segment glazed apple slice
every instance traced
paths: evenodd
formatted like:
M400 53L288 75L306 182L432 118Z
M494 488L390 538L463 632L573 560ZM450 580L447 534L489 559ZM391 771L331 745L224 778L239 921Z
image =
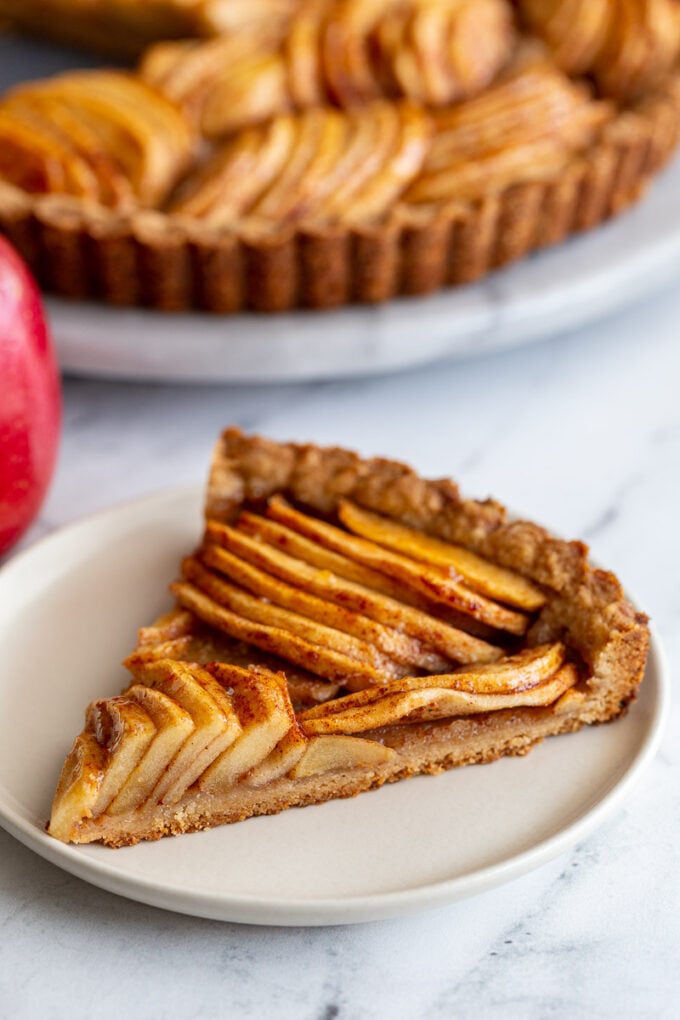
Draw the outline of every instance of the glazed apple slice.
M215 760L199 779L199 788L205 792L217 792L237 782L239 778L265 761L295 722L295 717L288 693L285 676L263 669L239 670L227 663L211 663L208 669L228 689L241 729L238 739Z
M426 652L421 643L393 628L389 628L365 615L306 592L270 575L218 546L206 546L201 555L203 562L231 578L235 582L261 598L365 641L391 659L406 666L439 669L446 669L446 660L439 658L440 665L435 665L436 656L431 652Z
M397 752L375 741L341 735L324 735L311 738L301 759L289 773L290 779L301 779L325 772L373 768L393 762L398 756Z
M183 576L224 607L252 621L287 631L314 645L335 651L348 658L362 663L388 675L404 675L404 669L365 640L331 626L326 622L278 606L269 599L255 596L239 587L226 582L218 575L208 570L195 558L186 558L182 564Z
M551 677L528 689L498 694L471 693L446 687L427 686L398 691L399 682L388 685L371 704L350 706L321 718L307 719L302 715L299 722L307 736L322 734L352 734L370 731L399 723L424 722L524 707L544 707L554 703L578 681L578 673L574 665L566 665ZM335 704L339 706L346 699L339 699Z
M476 594L438 567L428 567L414 562L407 557L387 550L368 540L356 537L330 524L302 513L287 504L280 497L270 501L268 512L274 518L337 552L344 554L397 580L408 590L412 590L428 599L443 603L492 627L519 635L525 632L528 621L523 613L507 609L480 595Z
M145 753L107 809L109 815L121 814L139 807L147 800L176 756L195 728L191 715L173 699L159 690L141 685L134 685L125 693L127 697L137 702L151 718L156 728L155 736Z
M311 593L363 613L383 624L399 629L430 646L454 662L485 662L497 660L503 654L501 649L418 609L356 583L337 576L325 569L318 569L226 525L211 521L207 530L210 537L236 555L259 568Z
M354 533L416 560L445 568L450 568L463 577L468 584L485 595L529 612L537 610L545 604L546 597L538 586L515 572L503 568L462 547L451 544L400 524L344 500L340 503L338 513L342 522Z
M190 716L194 725L192 732L161 777L146 800L151 803L175 803L185 791L236 738L240 732L240 724L228 700L215 680L204 669L166 660L146 663L135 671L135 679L142 684L154 687L179 704Z

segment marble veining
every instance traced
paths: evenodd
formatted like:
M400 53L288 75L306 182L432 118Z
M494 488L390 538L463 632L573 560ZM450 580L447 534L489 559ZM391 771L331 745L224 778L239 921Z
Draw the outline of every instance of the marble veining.
M243 1017L306 1020L489 1018L493 1020L626 1020L674 1020L679 1011L680 883L678 708L674 708L661 751L618 815L574 851L511 884L470 900L417 916L351 928L282 930L228 925L165 913L100 891L56 869L0 831L0 1018L203 1018ZM600 325L529 348L369 381L266 387L163 387L68 380L65 386L65 428L59 470L45 509L25 543L85 514L162 487L203 480L214 435L227 421L281 437L350 444L363 452L396 455L432 475L452 474L471 495L492 495L565 535L586 535L599 561L612 565L654 618L674 663L680 654L679 568L680 466L680 294L668 292Z

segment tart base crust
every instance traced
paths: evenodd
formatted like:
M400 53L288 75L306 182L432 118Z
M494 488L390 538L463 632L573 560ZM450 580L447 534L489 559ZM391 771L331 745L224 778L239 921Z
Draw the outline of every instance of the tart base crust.
M472 205L457 203L432 209L398 206L385 222L362 227L302 228L265 233L220 231L199 222L147 211L124 217L104 208L61 196L33 196L0 182L0 229L20 251L45 289L69 298L97 300L125 306L139 305L167 311L198 310L221 313L243 311L278 312L300 307L323 309L350 303L379 303L401 295L420 295L478 279L489 272L596 225L636 202L676 147L680 133L680 75L675 74L632 109L623 109L605 130L599 143L571 162L556 178L517 185Z

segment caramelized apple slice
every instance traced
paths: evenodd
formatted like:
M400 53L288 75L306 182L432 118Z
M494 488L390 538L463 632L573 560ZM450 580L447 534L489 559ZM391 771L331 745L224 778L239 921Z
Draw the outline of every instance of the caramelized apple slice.
M184 577L222 605L249 620L280 628L303 638L310 643L334 650L347 657L372 666L388 675L404 675L404 670L366 641L290 610L281 608L267 599L258 598L225 581L216 574L206 569L197 559L190 557L183 560L182 569Z
M170 589L181 605L190 610L203 621L237 639L285 659L317 675L338 680L352 689L361 689L371 684L384 682L385 675L372 666L341 653L310 642L282 628L252 621L224 607L193 584L184 581L173 584Z
M546 706L552 704L578 681L578 672L575 666L568 664L551 677L530 688L512 693L492 694L471 693L451 688L431 686L398 691L399 681L389 685L380 692L380 697L369 704L352 706L320 718L306 719L304 713L300 719L300 724L307 735L334 733L350 734L366 732L390 725L437 720L514 708ZM345 699L339 699L337 703L340 707Z
M262 668L245 671L224 663L211 663L209 669L229 691L241 728L238 739L215 760L200 778L199 787L204 792L216 792L238 781L240 777L263 762L270 754L295 722L295 718L284 675L276 674Z
M499 662L478 666L461 668L458 672L436 676L431 675L406 678L390 682L382 687L358 692L312 708L301 714L300 719L315 719L326 718L349 709L358 709L376 704L384 695L404 693L432 688L452 690L473 695L506 695L524 692L534 688L550 679L564 665L565 647L560 641L549 645L542 645L506 658Z
M427 535L364 509L344 499L339 506L339 518L349 529L358 535L416 560L444 568L451 568L461 575L470 586L488 596L529 612L537 610L545 604L546 597L537 585L514 572L498 566L466 549Z
M177 702L192 718L194 729L152 791L147 800L154 802L176 803L185 791L205 770L239 735L241 727L227 697L209 673L197 667L165 660L146 663L135 673L135 679L145 685L153 687Z
M399 554L393 553L365 539L357 538L334 526L304 514L285 503L283 499L277 497L270 501L268 512L276 519L328 547L385 573L402 583L409 590L413 590L429 599L441 602L492 627L516 634L524 634L528 621L525 615L505 608L470 590L439 568L420 565Z
M212 545L204 549L201 555L203 562L231 578L235 582L258 596L317 622L356 637L374 647L396 662L406 665L428 668L437 657L432 653L426 654L418 642L394 629L386 627L368 617L289 585L257 568L220 547ZM381 655L374 655L367 660L379 666L383 660Z
M309 740L308 747L301 759L289 774L291 779L302 779L316 774L339 770L370 769L395 761L398 757L397 752L375 741L355 737L335 736L316 736Z
M153 721L157 732L147 750L107 809L109 815L120 814L138 807L147 800L174 758L194 730L194 725L191 715L174 700L158 690L141 685L134 685L125 693L127 697L137 702Z
M52 805L49 829L51 835L64 842L68 842L75 838L77 833L78 823L93 816L95 805L98 799L107 765L107 752L99 743L92 731L87 730L78 735L63 765Z
M241 780L249 786L263 786L289 773L292 768L296 766L304 754L308 744L308 740L296 720L283 738L263 761L252 769Z
M260 542L228 526L211 522L209 530L211 537L236 555L290 583L332 601L364 613L380 622L423 640L451 660L459 662L487 662L497 660L503 653L500 649L419 610L357 584L338 577L326 570L319 570Z
M156 727L142 706L125 696L96 700L88 706L86 714L86 728L93 732L99 744L107 750L106 770L96 800L92 807L93 815L97 816L105 811L140 761L156 733Z
M290 556L303 561L308 564L389 596L395 600L404 597L403 587L385 575L326 548L283 525L272 520L244 510L238 518L238 529L262 540L269 545L278 548ZM220 543L220 523L208 520L205 535L207 541ZM424 602L415 597L413 604L418 604L421 609Z

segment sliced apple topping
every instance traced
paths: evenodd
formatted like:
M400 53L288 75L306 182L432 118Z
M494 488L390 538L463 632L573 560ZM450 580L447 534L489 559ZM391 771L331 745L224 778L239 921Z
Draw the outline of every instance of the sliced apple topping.
M299 715L300 726L308 736L329 733L353 734L399 723L432 720L520 707L531 707L552 705L577 683L579 675L576 666L564 663L565 649L558 643L527 651L494 664L464 670L444 676L413 677L390 682L382 688L363 691L308 710Z
M243 776L242 781L250 786L263 786L289 773L298 763L302 757L308 745L308 740L296 720L283 737L266 758Z
M362 658L366 653L363 642L377 651L369 655L368 660L377 665L383 664L387 670L394 669L394 663L434 670L446 661L427 651L421 643L395 629L377 622L370 617L307 592L272 576L216 545L209 545L200 556L205 563L263 599L286 608L298 614L360 639L361 645L356 646ZM344 651L347 646L342 642L339 647ZM271 622L275 623L275 617L270 617Z
M436 650L451 661L483 662L495 660L503 654L501 649L445 622L429 613L338 576L327 570L316 568L234 528L211 521L207 530L207 537L258 568L322 598L364 614L385 625L404 632Z
M333 735L335 736L316 736L310 739L306 751L290 773L291 779L302 779L320 773L361 769L369 769L388 764L398 759L398 753L376 741L359 738Z
M499 82L468 102L435 112L435 132L422 171L402 198L407 204L433 203L458 200L473 201L521 182L545 179L558 172L579 152L591 145L614 114L610 103L595 101L585 85L573 82L555 66L531 49L521 50L511 69Z
M86 725L94 734L99 744L106 749L108 754L106 769L93 809L93 814L102 814L119 792L130 774L136 767L155 736L156 728L151 718L140 704L126 696L95 701L89 706L86 715Z
M106 750L91 731L87 730L77 736L62 768L52 805L49 829L51 835L65 843L77 838L78 825L83 821L93 817L94 810L105 775L108 757Z
M115 208L126 208L132 204L155 205L163 200L187 165L193 146L193 135L184 117L169 101L132 75L111 71L81 71L13 88L0 103L0 153L0 175L30 192L60 192L90 199Z
M175 213L207 220L214 225L228 224L237 218L250 220L254 226L270 223L343 222L357 219L368 220L381 217L416 176L426 155L431 129L429 115L411 104L380 101L347 113L327 108L314 108L294 116L283 115L262 126L242 130L218 149L202 168L184 181L169 208Z
M228 664L212 663L209 669L228 690L241 728L238 739L213 762L198 781L200 789L207 792L216 792L236 782L244 775L264 762L295 723L295 718L284 675L262 669L240 670Z
M526 615L505 608L466 587L449 573L437 567L430 568L364 539L353 536L335 526L304 514L289 506L280 497L270 500L268 512L271 516L335 551L344 554L397 580L407 588L431 600L441 602L459 612L470 616L492 627L515 634L524 634L528 623Z
M162 43L148 51L138 70L141 77L192 114L206 136L217 139L228 132L286 112L331 104L347 109L385 98L407 98L430 106L445 105L477 93L489 84L508 58L514 39L510 6L504 0L309 0L294 11L294 18L277 18L275 11L217 39L200 42Z
M338 512L341 521L354 533L418 561L451 570L460 575L472 588L492 598L529 612L539 609L545 604L546 596L537 585L513 571L500 567L464 548L443 541L366 510L344 499L340 504Z
M173 699L159 690L141 685L133 685L126 693L127 697L136 701L147 713L156 727L156 733L144 755L129 775L108 808L108 814L120 814L133 809L146 802L179 751L195 728L192 716Z
M521 10L531 29L544 39L560 67L572 74L592 74L602 92L620 99L631 99L666 75L677 59L680 48L680 11L675 0L653 0L647 3L636 0L521 0Z
M178 703L192 718L193 730L149 794L149 800L156 802L173 803L180 799L184 792L227 747L232 744L241 731L241 726L228 698L216 680L205 669L163 659L143 665L135 672L135 680L159 690Z
M314 643L283 628L253 621L228 609L194 584L184 581L173 584L170 589L180 604L189 609L204 622L238 639L288 660L318 675L331 679L336 679L351 689L360 689L373 683L381 683L385 675L375 667L336 650Z

